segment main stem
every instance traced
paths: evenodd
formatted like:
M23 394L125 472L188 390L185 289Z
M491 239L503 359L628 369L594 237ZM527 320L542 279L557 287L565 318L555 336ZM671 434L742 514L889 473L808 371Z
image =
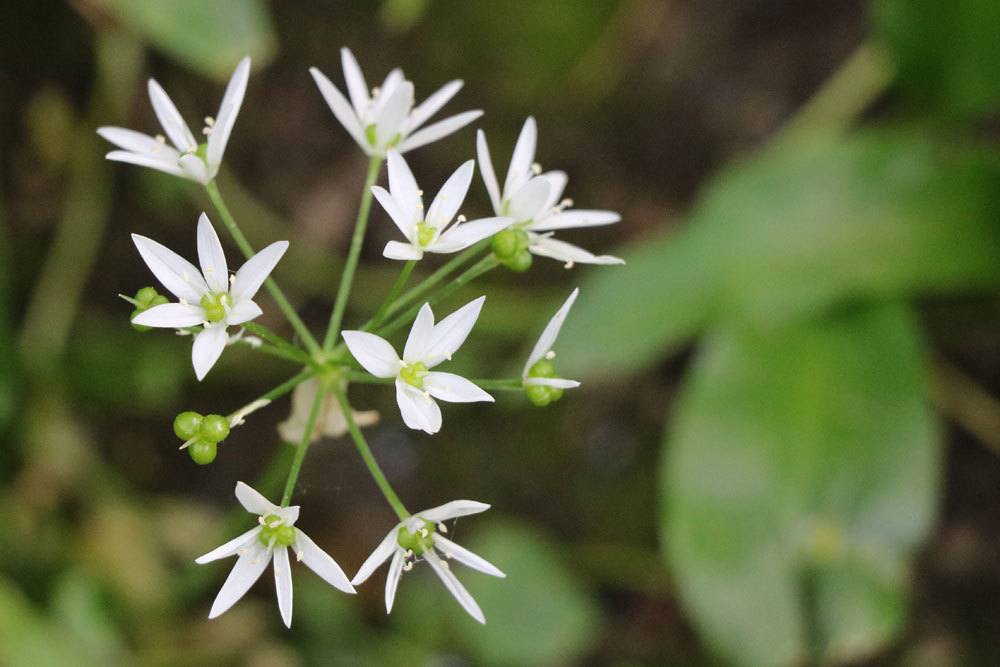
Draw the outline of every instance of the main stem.
M372 199L371 189L378 177L382 163L382 157L374 156L370 158L364 187L347 260L344 267L335 302L323 343L323 351L328 352L332 349L337 339L346 309L362 247L368 222Z
M307 451L311 443L313 432L320 408L326 395L326 389L321 385L317 390L305 427L302 440L299 444L289 472L281 502L281 507L288 507Z
M346 393L338 388L333 388L332 392L339 402L348 426L349 432L360 455L383 495L398 517L402 522L411 516L400 500L375 459L363 435L354 420L352 410L347 398Z
M281 289L273 279L268 277L264 283L272 297L284 314L311 354L319 354L321 350L317 341L301 319ZM256 252L243 234L223 199L214 180L204 186L215 207L236 244L247 259L251 258Z
M405 265L386 298L370 321L366 326L377 327L385 320L389 310L401 292L413 270L416 264L416 260L408 260Z

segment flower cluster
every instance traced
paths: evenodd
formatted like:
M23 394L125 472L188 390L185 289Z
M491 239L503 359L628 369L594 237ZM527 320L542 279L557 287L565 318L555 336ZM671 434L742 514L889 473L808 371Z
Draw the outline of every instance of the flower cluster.
M378 413L354 411L347 397L352 383L393 385L402 422L411 429L433 435L442 429L441 401L448 403L494 402L488 390L521 392L536 406L546 406L580 383L557 375L553 347L579 291L574 289L543 330L517 378L474 380L436 369L451 360L472 333L486 301L482 295L437 321L431 306L497 266L520 272L531 267L533 255L553 258L565 264L621 264L621 259L593 253L553 237L557 231L617 223L618 213L575 209L563 195L568 179L562 171L543 171L535 162L537 127L529 117L519 135L501 191L482 129L478 131L476 160L468 159L447 179L425 210L423 192L402 154L451 134L483 115L481 111L469 111L426 125L460 89L461 81L450 82L420 104L414 105L414 87L397 68L371 91L351 51L341 50L347 97L316 67L309 71L334 115L369 158L369 175L329 327L321 342L303 322L271 275L289 247L279 240L255 252L226 205L215 181L248 85L250 58L240 61L226 89L216 118L205 117L204 142L198 142L167 94L153 79L148 84L150 99L165 136L151 136L123 128L101 127L97 133L118 147L107 158L147 167L202 184L246 262L231 273L221 240L204 212L197 223L197 266L150 238L133 233L135 248L157 281L176 301L147 285L125 299L134 307L130 321L138 331L162 327L193 338L191 361L198 381L204 379L228 346L238 345L288 361L300 370L294 377L227 415L183 411L174 419L174 431L195 463L211 464L223 442L251 413L292 392L292 414L278 432L297 446L280 503L274 504L242 481L236 484L236 498L258 521L250 530L195 560L200 564L236 555L237 560L208 613L211 619L231 608L272 563L281 619L291 625L293 596L290 553L335 588L351 594L385 562L390 561L385 587L386 612L392 609L401 574L425 561L470 617L484 624L483 611L451 570L452 561L497 578L506 576L498 567L447 538L449 520L486 511L488 504L460 499L422 512L407 512L369 448L361 428L378 422ZM336 561L296 526L300 507L290 503L309 445L320 437L349 435L398 521L350 580ZM388 241L382 255L404 263L398 279L374 317L354 329L341 328L374 197L404 239ZM296 334L291 340L254 322L263 312L254 299L264 285ZM471 187L477 162L494 215L470 220L459 213ZM427 253L454 255L414 287L404 292L410 274ZM409 324L409 332L400 356L390 338ZM387 164L388 189L376 184L383 163Z

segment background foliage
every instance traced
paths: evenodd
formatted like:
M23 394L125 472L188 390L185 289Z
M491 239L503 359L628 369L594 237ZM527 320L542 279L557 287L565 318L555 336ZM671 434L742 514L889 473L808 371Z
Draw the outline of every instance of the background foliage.
M997 121L1000 104L1000 10L993 0L817 3L626 0L502 4L435 0L388 0L382 3L157 2L142 0L9 2L0 13L0 434L0 663L13 665L370 664L604 665L995 664L1000 625L993 610L1000 587L1000 408L992 395L1000 383L1000 158ZM515 370L553 308L576 283L583 289L558 345L560 370L586 384L543 412L507 395L494 410L454 406L443 435L432 440L404 430L393 416L369 432L375 452L415 507L468 496L494 503L493 515L458 525L460 538L508 571L508 580L466 577L490 621L483 629L467 619L426 572L406 578L392 617L383 617L378 578L354 600L334 594L305 572L296 578L295 629L282 631L267 583L216 622L203 618L226 566L197 568L191 562L243 521L226 515L234 479L256 480L274 455L289 455L271 427L286 416L278 403L231 439L208 470L177 454L169 420L179 410L228 411L291 373L283 365L229 353L202 385L192 381L184 340L132 332L116 292L132 292L148 280L127 239L131 230L186 248L202 201L193 188L157 174L110 165L93 128L105 124L154 128L142 80L156 75L188 117L212 107L235 60L249 52L255 70L221 178L249 237L293 241L277 275L317 326L326 318L365 163L333 121L305 72L315 64L339 81L338 48L349 45L373 77L400 63L423 95L450 78L466 79L460 105L483 108L491 145L509 147L528 113L540 121L540 162L568 170L577 206L620 209L623 223L572 239L625 257L629 265L594 272L538 262L529 276L499 275L452 300L486 292L489 301L464 363L482 376ZM334 440L314 447L304 475L302 525L351 571L393 520L350 450ZM382 299L396 268L374 260L392 230L377 216L351 311L360 318ZM415 155L417 173L438 182L474 150L471 131ZM356 404L394 415L391 396L370 387L358 389ZM476 185L471 207L486 212L486 194Z

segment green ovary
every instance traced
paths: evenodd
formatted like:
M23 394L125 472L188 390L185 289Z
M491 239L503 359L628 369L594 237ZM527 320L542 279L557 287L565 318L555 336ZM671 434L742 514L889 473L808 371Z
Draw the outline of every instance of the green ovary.
M272 514L264 517L259 538L260 542L267 546L273 545L286 547L294 545L295 540L295 530L293 526L284 524L282 518Z
M426 365L421 362L416 362L405 366L400 370L399 377L405 382L419 389L423 389L424 377L428 372Z
M438 230L425 221L421 221L416 227L417 233L417 241L420 247L423 248L427 247L434 239Z
M433 538L436 528L434 524L424 520L422 526L412 533L406 526L400 527L397 534L397 542L399 546L405 550L412 551L416 556L420 556L433 547Z
M222 321L225 317L228 309L232 307L232 299L227 292L205 294L201 299L200 304L205 312L206 320L213 323Z

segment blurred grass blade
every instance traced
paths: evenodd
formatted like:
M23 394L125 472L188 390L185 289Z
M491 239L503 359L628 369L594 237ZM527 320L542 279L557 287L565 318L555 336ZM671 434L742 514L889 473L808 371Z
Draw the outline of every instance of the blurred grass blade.
M201 0L92 0L113 15L143 40L178 61L216 80L223 81L229 77L235 64L244 56L249 55L254 58L256 67L260 67L270 60L276 51L277 41L268 10L263 0L227 0L223 2L207 2Z
M905 617L909 560L931 527L939 483L939 437L928 403L923 351L914 320L902 306L888 305L856 310L830 319L766 334L734 327L711 336L700 353L666 439L661 471L661 529L668 558L683 600L705 641L725 659L741 665L817 664L854 659L884 647L899 632Z
M560 340L560 370L572 377L598 378L602 375L634 371L662 357L708 324L741 317L762 324L808 319L845 301L994 289L1000 286L1000 164L995 155L937 142L920 131L863 131L844 140L785 144L724 172L707 188L684 230L639 242L618 253L629 263L620 270L594 271L581 286L581 296Z

